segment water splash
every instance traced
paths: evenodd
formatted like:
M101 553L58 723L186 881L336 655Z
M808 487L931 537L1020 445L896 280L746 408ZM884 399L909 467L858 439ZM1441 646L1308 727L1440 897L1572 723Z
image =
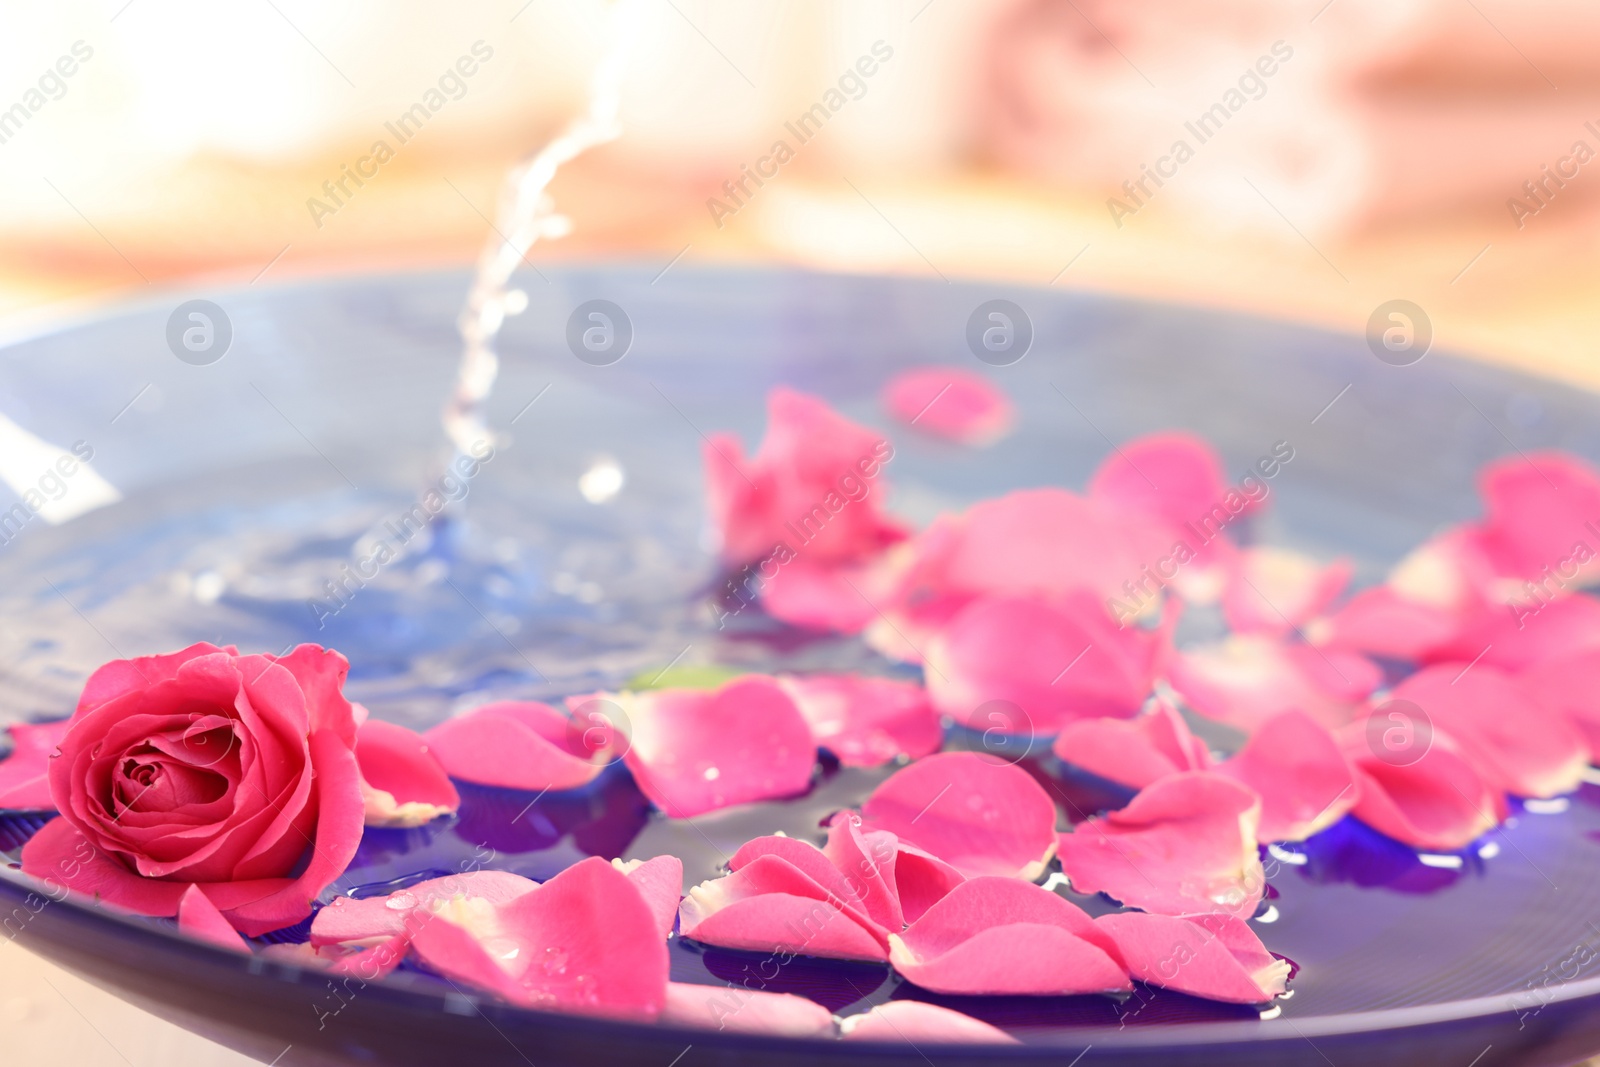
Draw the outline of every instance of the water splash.
M457 455L469 455L474 444L492 439L483 411L498 374L499 360L494 344L506 317L526 307L526 295L506 287L511 275L539 237L556 238L570 232L570 221L558 213L546 191L560 167L584 152L614 140L621 132L618 118L621 84L638 30L642 0L610 0L608 14L609 46L591 77L587 110L572 119L556 138L512 168L502 187L494 224L480 257L466 303L457 323L464 345L456 383L442 414L443 428Z

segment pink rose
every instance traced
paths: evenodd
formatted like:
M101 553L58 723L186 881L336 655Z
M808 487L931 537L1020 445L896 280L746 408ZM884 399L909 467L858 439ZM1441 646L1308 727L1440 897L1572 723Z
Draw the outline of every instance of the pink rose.
M50 795L62 817L49 822L23 849L23 871L142 915L175 916L189 888L196 886L236 929L250 937L295 923L310 915L312 900L345 871L361 838L363 822L361 778L355 754L356 718L341 690L349 665L342 655L302 644L287 656L247 655L201 642L177 653L110 662L92 674L49 771Z

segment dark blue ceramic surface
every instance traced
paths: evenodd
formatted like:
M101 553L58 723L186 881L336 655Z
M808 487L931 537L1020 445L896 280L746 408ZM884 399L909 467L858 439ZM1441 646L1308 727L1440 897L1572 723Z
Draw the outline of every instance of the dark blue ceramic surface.
M1433 354L1411 368L1381 364L1360 339L1180 308L1051 291L792 273L694 271L681 265L657 281L646 267L575 268L526 279L530 310L510 322L491 422L508 434L471 488L467 506L432 543L328 613L312 606L359 542L437 477L439 401L453 373L460 274L366 278L208 295L232 318L234 343L221 362L200 368L174 358L163 339L176 296L0 350L0 411L54 443L91 442L97 467L128 499L56 529L35 522L0 553L0 720L65 715L87 671L105 660L210 640L273 652L301 639L337 647L353 660L350 692L381 716L421 728L489 697L555 698L647 676L671 661L765 670L839 668L895 671L852 641L799 635L748 611L719 631L708 599L718 575L704 544L701 435L724 429L758 441L768 387L783 383L816 393L895 437L894 508L917 521L1020 486L1081 484L1113 443L1156 428L1187 427L1215 441L1236 474L1284 440L1295 448L1251 537L1356 560L1365 582L1442 524L1472 515L1475 469L1512 448L1559 447L1600 458L1600 401L1590 395ZM272 961L239 959L175 937L170 926L34 897L12 871L0 878L8 935L154 1011L262 1059L291 1063L674 1064L788 1063L1331 1064L1563 1064L1600 1050L1600 788L1524 811L1459 856L1423 857L1347 820L1307 843L1267 855L1272 912L1255 926L1268 947L1298 965L1293 994L1270 1015L1145 989L1132 998L934 998L877 968L798 959L763 987L808 995L843 1015L891 998L934 999L1014 1031L1018 1048L860 1047L608 1023L503 1008L408 969L383 984L333 991L326 977ZM779 828L817 838L820 818L859 799L882 775L827 765L806 799L709 815L689 827L654 816L619 765L586 790L544 797L468 787L460 816L415 831L371 830L338 892L378 893L426 875L488 865L544 878L582 856L681 855L698 882L744 839ZM989 373L1019 404L1018 431L988 450L961 450L888 425L875 398L895 370L933 361ZM965 348L967 315L994 296L1017 301L1034 321L1034 348L1012 367L983 366ZM609 368L580 363L564 342L571 309L594 297L618 302L634 322L633 350ZM673 942L678 980L745 982L758 959ZM578 476L604 458L625 471L623 491L599 506L579 495ZM1046 757L1027 764L1066 801L1093 805L1094 789ZM0 820L0 848L13 854L34 824ZM1185 640L1217 629L1203 612L1185 621Z

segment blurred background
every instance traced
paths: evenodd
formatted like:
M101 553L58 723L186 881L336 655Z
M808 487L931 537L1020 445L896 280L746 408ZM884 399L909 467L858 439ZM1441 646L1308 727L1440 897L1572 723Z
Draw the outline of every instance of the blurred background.
M1378 304L1410 299L1432 318L1435 346L1600 386L1591 340L1600 328L1600 258L1600 6L1575 0L894 0L642 0L638 44L623 84L620 138L563 169L550 190L573 231L535 249L531 260L618 258L657 264L728 262L1007 280L1225 307L1360 333ZM468 263L485 241L503 173L584 107L587 81L608 40L608 0L455 0L451 3L279 0L107 0L0 7L0 331L12 336L111 302L206 284L268 285L307 276ZM21 1063L236 1063L243 1059L165 1025L6 944L0 946L0 1024Z
M650 0L639 5L640 42L624 83L621 139L567 167L551 190L574 230L534 256L777 262L844 270L996 277L1232 307L1359 332L1378 303L1409 298L1432 317L1437 344L1594 384L1600 376L1586 345L1600 319L1593 289L1600 180L1600 9L1579 0L907 0L862 5L829 0ZM296 275L465 261L481 246L504 167L543 142L578 109L607 32L607 0L481 0L323 5L294 0L112 0L70 5L6 5L0 18L0 314L12 321L203 277L264 285Z

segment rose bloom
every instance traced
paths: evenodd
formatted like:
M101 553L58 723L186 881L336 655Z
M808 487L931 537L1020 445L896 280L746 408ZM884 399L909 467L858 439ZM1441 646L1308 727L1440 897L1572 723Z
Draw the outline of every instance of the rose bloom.
M340 654L304 644L286 656L250 655L200 642L177 653L110 662L92 674L48 774L51 797L62 816L46 824L23 848L23 871L142 915L172 916L188 888L196 885L238 930L250 937L296 923L310 914L312 901L349 865L362 835L363 807L353 708L341 692L349 664Z

